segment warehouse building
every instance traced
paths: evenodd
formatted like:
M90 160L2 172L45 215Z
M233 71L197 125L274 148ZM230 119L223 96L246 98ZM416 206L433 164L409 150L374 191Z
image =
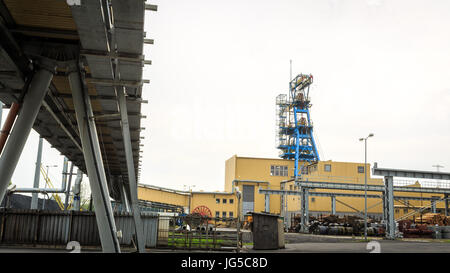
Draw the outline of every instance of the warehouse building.
M275 194L268 195L259 193L259 189L299 191L294 181L286 182L292 178L294 171L294 161L283 159L240 157L235 155L225 161L225 190L220 192L192 191L182 191L164 188L150 185L140 184L138 194L140 201L159 203L183 207L185 213L190 213L196 209L209 210L209 214L213 217L228 218L233 218L249 212L261 212L266 211L284 216L288 223L293 215L298 214L300 210L300 196ZM337 183L347 183L364 184L365 172L364 163L344 162L339 162L331 161L320 161L313 164L306 165L302 172L302 179L311 181ZM342 197L338 194L346 192L342 190L311 189L309 198L309 215L329 214L344 215L361 215L364 211L364 197ZM442 195L436 194L404 192L406 193L398 193L402 196L414 196L417 200L395 200L395 218L406 216L419 208L431 205L430 198L442 199ZM367 204L368 210L368 215L377 219L382 219L383 206L381 198L368 198ZM372 178L370 171L371 166L367 163L367 184L372 185L383 185L383 178ZM322 196L313 196L319 192L336 193L336 197ZM435 211L444 212L444 201L436 204ZM236 188L242 193L242 200L237 199ZM409 186L422 186L417 182L409 182ZM357 194L364 195L364 192L353 192ZM368 195L374 196L373 192Z

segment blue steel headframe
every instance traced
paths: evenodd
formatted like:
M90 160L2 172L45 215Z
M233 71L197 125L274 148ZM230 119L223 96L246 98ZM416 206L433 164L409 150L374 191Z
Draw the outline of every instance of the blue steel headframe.
M289 84L289 101L282 95L277 96L278 114L278 139L279 143L276 147L280 150L280 157L286 159L295 160L294 178L301 176L301 168L300 163L304 164L319 161L320 159L313 135L313 126L310 117L309 109L311 106L309 96L309 88L313 81L313 75L299 74Z

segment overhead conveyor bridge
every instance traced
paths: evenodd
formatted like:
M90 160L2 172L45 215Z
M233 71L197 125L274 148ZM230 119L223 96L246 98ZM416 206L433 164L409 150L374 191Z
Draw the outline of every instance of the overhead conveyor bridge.
M143 56L143 44L153 44L153 39L145 38L144 21L146 10L157 11L157 6L147 4L142 0L0 0L0 102L18 111L10 111L6 125L13 128L4 132L0 142L7 139L0 157L0 199L2 199L29 134L32 128L89 177L103 250L107 252L120 252L111 206L110 198L123 203L129 197L135 220L138 249L143 252L145 239L142 230L137 197L142 133L141 119L145 117L141 112L143 84L150 82L142 78L143 66L152 63Z

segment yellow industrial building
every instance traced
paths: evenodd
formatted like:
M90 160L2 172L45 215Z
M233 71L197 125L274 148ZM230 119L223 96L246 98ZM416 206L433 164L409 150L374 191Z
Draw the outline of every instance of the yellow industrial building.
M294 161L281 159L241 157L235 155L225 161L225 188L224 192L182 191L142 184L139 185L138 196L141 201L154 202L176 206L183 208L184 212L189 213L199 207L207 207L213 217L233 218L251 211L256 212L266 211L266 206L270 208L268 212L281 215L290 220L291 216L300 212L300 195L269 195L266 202L266 194L260 194L259 189L285 190L294 191L298 190L293 181L287 182L293 177ZM363 163L324 161L320 161L306 166L301 179L317 182L352 183L364 185L366 170ZM401 196L413 196L427 199L425 200L395 200L395 218L401 217L407 214L411 214L410 219L415 216L412 212L419 208L431 205L430 197L442 198L442 195L436 194L402 192L394 194ZM336 197L334 203L334 212L338 215L353 215L364 212L364 198L358 197ZM328 214L332 213L332 201L330 197L324 196L309 196L309 215ZM382 198L368 198L367 204L369 216L381 219L382 215ZM384 185L383 178L372 178L370 172L370 164L367 164L367 184ZM320 189L310 189L310 193L318 192L339 193L344 193L349 191ZM444 201L436 204L437 212L444 210ZM242 194L242 198L238 199L236 193L237 188ZM409 185L420 187L420 183L416 182ZM364 192L351 192L359 194L364 194ZM367 193L373 195L373 191Z

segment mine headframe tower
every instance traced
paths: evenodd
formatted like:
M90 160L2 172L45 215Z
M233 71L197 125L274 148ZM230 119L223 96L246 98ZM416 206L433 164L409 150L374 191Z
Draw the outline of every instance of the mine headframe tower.
M276 123L277 125L277 147L280 151L279 156L284 159L295 160L294 176L297 180L301 175L303 166L307 163L312 163L320 160L318 152L313 135L313 124L311 120L309 110L311 106L309 94L310 86L313 82L313 75L299 74L289 82L289 97L285 94L281 94L276 97L277 113Z

